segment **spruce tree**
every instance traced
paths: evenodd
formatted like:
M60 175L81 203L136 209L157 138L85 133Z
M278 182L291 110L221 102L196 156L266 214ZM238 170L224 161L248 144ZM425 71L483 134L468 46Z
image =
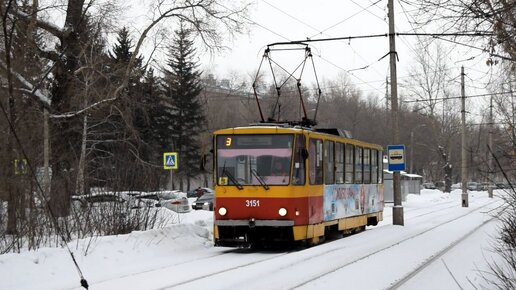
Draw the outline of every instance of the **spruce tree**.
M142 125L138 128L143 143L142 158L150 164L156 165L149 168L151 173L149 176L149 190L160 190L166 181L167 175L162 168L163 157L163 152L169 152L171 149L168 142L170 134L170 127L168 123L167 112L165 108L167 102L164 100L159 77L155 76L154 71L151 67L146 73L142 83L142 105L141 110L145 110L145 114L136 115L141 119L135 119L136 123ZM160 182L161 177L163 177L164 182Z
M199 173L200 157L200 147L199 136L205 127L205 116L199 98L202 89L201 82L201 73L198 69L198 65L195 60L195 54L196 52L191 31L186 29L182 23L180 27L175 33L173 43L169 48L169 59L167 64L167 68L164 72L164 92L168 105L169 124L171 131L169 141L174 151L178 152L178 162L179 166L178 171L180 177L193 177Z
M114 141L104 145L111 158L106 159L106 168L114 168L110 175L114 175L114 188L122 189L145 190L146 175L148 176L147 160L149 148L145 145L146 132L150 125L148 113L148 104L143 97L143 86L144 69L142 65L143 57L137 57L135 62L131 68L128 84L121 96L120 100L115 103L117 110L106 109L111 111L108 125L104 128L107 130L103 135ZM113 45L112 50L109 54L110 80L115 86L120 84L133 53L133 44L128 29L124 27L118 33L117 42ZM119 170L123 167L127 170Z

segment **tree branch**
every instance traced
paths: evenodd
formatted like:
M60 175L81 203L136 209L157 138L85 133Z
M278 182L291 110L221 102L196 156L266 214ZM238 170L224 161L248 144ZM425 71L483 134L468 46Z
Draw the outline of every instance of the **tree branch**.
M36 100L45 107L45 108L50 109L51 104L51 100L49 96L48 96L39 89L37 89L28 81L21 75L18 73L11 70L11 75L13 76L20 82L24 89L26 89L30 96L35 97ZM6 71L8 71L7 66L4 62L0 60L0 67Z
M35 22L35 25L40 28L50 33L56 37L60 39L64 38L68 35L69 31L66 31L52 23L39 19L31 17L31 15L25 13L17 10L12 10L9 12L13 14L13 15L26 20Z

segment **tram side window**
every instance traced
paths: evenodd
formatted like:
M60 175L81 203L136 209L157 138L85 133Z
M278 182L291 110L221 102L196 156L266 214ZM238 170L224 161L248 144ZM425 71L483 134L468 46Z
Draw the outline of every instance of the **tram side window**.
M367 148L366 147L363 151L363 183L367 183L365 184L371 183L371 157L370 159L371 150Z
M345 183L353 183L354 169L354 146L350 144L346 144L345 147Z
M310 184L323 184L323 157L322 159L323 150L322 141L317 139L310 139L309 150L309 178Z
M332 141L325 141L324 144L324 160L325 168L324 170L325 184L333 184L334 182L334 142Z
M363 183L363 148L357 146L356 148L355 146L355 176L354 183Z
M305 160L303 152L305 149L305 140L304 135L297 135L296 142L296 146L294 158L293 179L292 184L297 185L304 185L305 183Z
M340 143L336 143L335 152L335 161L336 165L335 166L336 170L335 175L335 183L344 183L344 144Z
M371 149L371 183L378 183L378 151L373 149L372 151Z

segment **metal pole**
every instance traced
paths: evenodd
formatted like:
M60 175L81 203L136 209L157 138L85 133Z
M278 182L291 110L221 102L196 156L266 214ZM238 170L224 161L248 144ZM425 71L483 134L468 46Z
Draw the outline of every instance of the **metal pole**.
M461 165L461 170L462 192L462 207L469 207L468 195L467 188L467 178L468 180L467 171L467 156L466 147L467 149L466 140L466 135L465 100L464 69L463 65L461 68L461 117L462 121L461 136L461 156L462 160Z
M412 175L414 173L413 170L413 159L414 143L413 138L414 140L414 135L413 128L410 133L410 160L409 171Z
M388 3L389 25L389 37L390 59L390 68L391 90L391 110L393 134L393 144L399 144L399 125L398 110L397 87L397 77L396 60L397 56L396 52L395 39L394 7L393 0L389 0ZM403 209L402 204L401 191L400 172L396 170L393 174L393 192L394 196L393 219L393 225L404 225Z
M173 174L173 170L171 169L169 169L170 173L170 190L174 190Z

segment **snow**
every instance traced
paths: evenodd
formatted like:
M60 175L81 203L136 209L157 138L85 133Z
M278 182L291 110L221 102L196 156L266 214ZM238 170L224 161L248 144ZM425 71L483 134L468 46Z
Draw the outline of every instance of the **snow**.
M486 192L470 192L468 208L461 207L461 190L450 193L424 189L420 195L409 195L404 205L405 226L392 226L392 205L387 204L384 213L384 221L375 227L368 227L366 231L342 238L329 241L315 247L290 250L264 250L260 251L213 247L213 213L203 210L180 214L162 209L164 214L170 214L174 223L164 228L132 233L125 235L99 237L72 241L68 245L72 250L91 289L265 289L323 289L384 289L397 286L401 289L470 289L487 285L478 272L488 270L487 261L498 259L491 249L497 233L496 209L503 203L499 198L489 199ZM0 255L0 279L3 289L80 289L79 276L67 251L61 248L42 248L36 251ZM397 285L404 277L410 277L406 283ZM495 195L503 193L495 190ZM417 273L411 273L421 267ZM429 261L429 266L423 267Z

